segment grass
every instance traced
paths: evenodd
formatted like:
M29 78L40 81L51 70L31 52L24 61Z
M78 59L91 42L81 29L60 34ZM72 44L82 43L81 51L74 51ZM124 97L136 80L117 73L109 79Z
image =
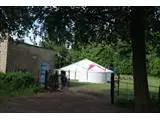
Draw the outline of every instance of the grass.
M110 84L104 83L106 84L101 84L89 83L81 82L71 81L70 84L70 90L79 91L81 90L86 91L90 90L91 91L95 91L101 94L105 94L108 92L105 92L110 90Z
M99 90L110 89L110 85L109 83L101 84L88 83L82 82L82 83L74 81L71 81L70 85L72 86L70 87L83 88L87 88ZM121 75L120 84L120 89L124 89L126 90L127 88L128 92L132 92L133 90L133 78L131 76L127 75ZM158 90L158 89L160 85L160 78L151 76L149 76L148 78L149 90L152 92L156 92L157 94Z
M0 104L3 103L7 102L8 97L24 96L32 96L36 94L36 91L35 93L34 88L27 88L22 90L18 90L12 91L4 89L6 90L2 89L0 89Z
M120 86L119 91L120 89L120 95L126 94L125 95L130 99L131 97L132 99L134 94L133 85L133 78L130 76L126 75L122 75L120 81ZM149 76L148 79L148 83L150 95L152 99L158 99L158 95L160 83L160 78L151 76Z
M131 76L127 75L121 75L119 89L119 97L118 94L117 84L115 84L115 103L118 107L119 106L126 108L130 108L133 109L134 105L134 97L133 82L133 78ZM72 81L70 84L70 88L74 90L88 90L95 91L97 92L106 95L104 94L109 93L108 96L110 93L110 83L101 84L87 83L81 83ZM149 90L151 99L152 99L152 104L153 102L152 109L154 110L151 110L155 112L159 111L158 95L160 83L160 78L151 76L149 76L148 79Z
M120 81L119 92L119 96L117 96L117 94L118 88L116 83L115 86L115 92L116 100L118 100L118 102L123 104L124 103L132 103L133 101L134 92L133 87L133 78L131 76L127 75L121 75ZM71 81L70 85L70 89L73 90L88 90L95 91L102 94L105 94L110 92L110 83L101 84L87 83L82 83L74 81ZM9 90L2 84L0 84L0 97L5 96L3 97L10 96L30 96L36 93L34 91L32 88L28 88L24 90L17 91L13 91ZM160 83L160 78L151 76L148 77L149 89L151 98L157 101L158 101L158 95ZM0 102L2 101L1 99Z
M80 82L82 83L73 81L70 83L70 87L74 87L72 88L76 87L76 89L83 89L87 88L97 90L102 90L109 89L109 84L105 83L107 84L100 84L90 83Z
M39 88L38 84L31 84L30 86L24 87L17 89L16 90L13 83L10 83L4 81L4 80L0 80L0 103L1 103L5 102L8 97L19 96L31 96L37 93L38 92L40 88ZM14 83L17 83L15 80Z
M117 98L119 102L122 101L129 101L129 103L133 101L134 95L133 84L133 80L132 76L126 75L121 75L119 89L119 96L117 96L118 94L118 88L116 83L115 86L115 92L116 100ZM70 85L71 87L70 88L75 90L79 90L82 89L80 90L84 89L83 90L87 89L103 93L104 94L106 94L107 90L109 93L110 89L110 85L109 83L101 84L87 83L71 82ZM149 88L150 96L152 99L158 101L158 95L160 83L160 78L151 76L149 76L148 79Z

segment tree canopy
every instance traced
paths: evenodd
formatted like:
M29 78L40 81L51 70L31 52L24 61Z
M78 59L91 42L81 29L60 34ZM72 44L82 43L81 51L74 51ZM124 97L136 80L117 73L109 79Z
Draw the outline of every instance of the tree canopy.
M144 111L148 103L148 93L146 65L146 51L147 53L147 59L148 59L154 56L156 58L153 60L151 59L148 65L152 64L150 68L158 71L156 74L160 74L155 64L160 64L159 63L159 54L160 56L159 42L160 32L159 34L160 26L160 7L94 7L54 7L0 7L0 29L1 35L7 33L16 35L20 38L23 36L28 34L31 29L34 31L34 35L39 35L41 36L45 34L45 40L42 44L43 46L53 48L49 45L60 46L64 46L65 42L70 41L73 45L74 50L82 50L80 57L89 56L93 59L98 61L102 61L108 57L110 57L110 60L119 61L129 62L130 56L132 50L132 59L134 82L134 88L135 92L136 104L140 109L140 111ZM66 53L62 56L67 56L66 50L61 48L61 54ZM57 59L57 61L62 61L62 59ZM141 103L145 100L145 104ZM76 56L77 53L72 53ZM37 24L33 23L37 22Z

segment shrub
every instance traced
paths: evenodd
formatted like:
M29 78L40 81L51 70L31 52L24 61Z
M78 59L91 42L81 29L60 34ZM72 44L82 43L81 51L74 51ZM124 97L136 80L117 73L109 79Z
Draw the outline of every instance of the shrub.
M35 83L35 84L31 86L32 89L34 93L38 93L40 90L40 84L39 83Z
M25 95L29 94L28 95L39 92L40 88L40 84L34 80L34 76L33 78L32 74L24 72L9 72L11 73L1 74L0 75L3 80L0 80L0 95L4 95L6 94L10 96ZM27 93L28 92L30 93Z
M4 85L4 81L0 80L0 93L1 95L1 92L4 92L2 91L1 90L5 90L6 88L5 83Z
M18 72L14 72L12 73L7 73L4 79L5 83L6 84L7 84L13 89L22 89L30 87L30 85L36 84L35 83L33 76L29 73Z
M4 80L5 76L5 73L0 72L0 80Z

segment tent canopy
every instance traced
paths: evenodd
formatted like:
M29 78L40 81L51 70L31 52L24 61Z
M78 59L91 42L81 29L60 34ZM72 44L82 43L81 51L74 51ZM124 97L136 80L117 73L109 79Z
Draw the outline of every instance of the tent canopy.
M100 83L105 83L106 81L110 81L110 78L112 71L104 68L104 67L98 64L87 59L84 59L82 60L67 66L63 67L58 70L61 70L66 71L66 76L72 80L78 80L79 82L83 82Z
M107 69L100 65L94 62L87 59L83 59L83 60L77 62L67 66L60 68L60 70L69 71L81 71L96 72L113 72L111 70Z

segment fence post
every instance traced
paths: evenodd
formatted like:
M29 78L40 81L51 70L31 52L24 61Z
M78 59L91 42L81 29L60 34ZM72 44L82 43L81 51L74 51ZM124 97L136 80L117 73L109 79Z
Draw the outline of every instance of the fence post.
M67 84L68 88L70 84L70 71L68 71Z
M111 104L114 104L114 86L115 88L114 84L115 80L114 82L114 73L111 73Z
M52 74L52 79L53 89L51 90L57 90L59 86L58 82L59 84L58 79L59 81L59 75L58 70L54 70L54 74Z
M159 85L158 96L158 101L160 105L160 87Z
M61 76L62 86L63 88L66 87L67 80L66 77L66 71L61 71Z
M46 69L45 74L45 89L47 89L47 85L48 77L48 71Z
M62 83L61 76L61 72L62 71L58 70L58 90L61 91L62 89Z
M120 78L120 74L119 73L117 74L118 78L117 80L118 84L118 89L117 94L119 97L119 90Z

